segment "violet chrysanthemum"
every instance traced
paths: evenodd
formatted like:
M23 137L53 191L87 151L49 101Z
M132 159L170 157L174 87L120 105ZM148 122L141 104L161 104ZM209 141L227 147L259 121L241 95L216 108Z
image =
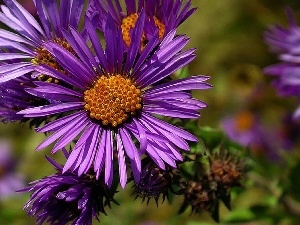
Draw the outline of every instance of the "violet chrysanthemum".
M76 173L69 172L69 171L62 174L62 167L52 160L47 158L55 167L57 169L57 173L52 175L30 183L30 186L20 191L32 192L29 201L25 204L24 208L30 216L36 216L36 221L38 225L40 225L46 222L51 225L63 225L67 224L78 225L76 224L85 225L91 225L93 217L99 220L99 213L105 213L105 206L110 206L110 202L115 202L113 198L114 192L108 189L108 187L101 181L95 179L95 174L91 173L78 177Z
M56 141L53 153L64 147L74 140L77 140L75 145L64 167L63 172L70 169L73 171L77 170L79 175L87 173L92 165L98 177L103 169L105 182L109 187L113 180L113 162L117 157L121 187L125 187L127 179L125 156L129 159L135 180L139 181L141 170L141 156L145 154L149 155L159 167L165 169L165 163L176 168L176 160L183 160L179 150L190 150L187 141L197 141L196 137L190 133L165 122L153 116L154 114L179 118L199 118L199 112L206 104L192 97L188 90L208 89L212 86L204 82L210 77L204 76L194 76L157 85L157 83L177 70L186 65L195 58L194 49L182 50L184 46L188 43L188 39L184 36L175 37L175 30L169 33L158 46L159 38L153 37L140 55L138 52L145 15L143 12L133 32L135 37L128 49L124 45L121 30L116 27L111 17L106 24L104 35L106 46L104 51L94 27L88 18L86 24L88 34L94 49L91 50L77 31L71 28L71 34L64 32L64 36L76 53L76 57L56 43L49 43L44 46L53 54L64 70L68 72L68 76L46 65L40 66L37 70L42 73L61 80L74 88L64 87L54 83L36 82L37 88L27 90L32 94L47 99L51 104L24 110L19 112L28 118L65 113L69 114L38 129L37 132L54 132L36 148L41 149ZM138 140L139 146L135 144L134 139ZM125 53L122 49L126 49Z
M110 14L113 18L117 26L122 28L123 39L128 47L131 41L131 30L136 24L138 18L141 11L144 10L147 15L144 28L143 27L144 32L141 40L142 46L149 41L154 34L158 31L159 38L161 39L167 35L172 29L176 28L195 12L196 8L191 8L191 1L184 2L183 0L153 0L149 1L143 0L135 1L105 0L107 1L99 0L90 0L88 5L87 14L95 25L103 31L106 23L107 14ZM126 4L124 8L121 7L122 3Z
M48 41L54 41L69 50L68 46L63 38L61 30L64 29L68 29L69 25L77 28L79 23L84 3L84 0L61 0L59 8L56 0L36 0L35 3L37 10L39 20L41 25L37 22L33 16L28 12L15 0L3 0L6 5L1 5L0 21L11 29L13 31L8 31L4 29L0 29L0 46L1 50L0 57L0 61L5 61L13 59L25 60L22 62L10 63L0 66L0 82L4 82L21 76L28 73L33 72L35 76L42 80L52 81L52 78L43 76L39 73L35 72L36 65L45 63L56 69L61 69L50 54L43 46Z
M278 57L281 62L277 64L269 66L264 69L264 72L276 76L276 80L274 81L274 85L279 92L281 94L285 96L299 96L300 92L299 77L300 65L299 61L300 47L300 27L296 23L295 19L292 12L290 8L287 9L287 14L289 18L289 26L286 28L282 26L278 25L272 27L267 31L265 33L265 41L269 46L271 51L277 53Z

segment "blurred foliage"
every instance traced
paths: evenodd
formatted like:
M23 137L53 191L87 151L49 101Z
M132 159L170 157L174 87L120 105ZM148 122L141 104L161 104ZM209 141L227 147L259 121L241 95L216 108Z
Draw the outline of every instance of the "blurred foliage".
M284 149L273 149L280 157L276 159L271 159L263 152L254 152L249 149L244 149L227 138L221 128L220 123L225 116L235 115L238 111L246 109L254 112L259 115L263 125L268 127L272 130L282 126L284 116L293 112L297 105L296 99L286 99L277 95L271 84L272 79L262 73L262 68L278 61L275 56L269 52L263 40L263 32L273 23L287 24L287 19L284 12L285 6L290 5L294 10L297 18L300 18L300 3L295 0L228 0L224 1L216 0L206 1L192 0L192 4L198 8L195 14L179 28L179 32L191 37L188 47L197 47L197 58L190 64L189 68L174 75L180 77L184 77L188 74L203 74L211 76L210 82L215 88L205 91L197 92L193 95L207 103L208 107L202 111L199 120L174 122L180 124L197 136L202 141L191 145L191 153L205 157L206 151L216 149L221 143L233 151L240 153L240 157L246 160L250 170L243 184L244 189L234 187L231 192L231 212L222 202L219 208L221 224L273 225L271 224L286 225L300 224L300 163L299 140L296 135L293 148L288 151ZM208 212L204 211L198 215L192 214L187 209L182 215L176 215L183 200L183 196L174 196L171 206L167 201L157 207L154 201L150 201L149 205L142 204L140 199L134 200L130 183L125 190L116 195L116 199L120 204L106 210L108 216L101 215L101 224L132 225L152 224L161 225L201 225L216 224ZM19 160L17 171L25 176L28 182L50 174L54 172L52 168L44 158L44 154L50 154L49 149L38 152L34 150L43 138L44 134L37 134L26 125L16 124L0 124L0 136L11 141L13 145L15 155ZM29 194L23 194L8 199L0 203L0 225L15 225L34 224L34 219L27 217L26 212L21 209L28 198ZM193 162L186 164L184 169L186 177L193 176L195 170ZM63 162L63 157L59 154L55 154L56 161Z

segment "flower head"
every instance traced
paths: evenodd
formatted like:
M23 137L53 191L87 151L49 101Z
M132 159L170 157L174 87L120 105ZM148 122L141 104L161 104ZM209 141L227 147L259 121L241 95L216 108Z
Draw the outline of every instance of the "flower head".
M28 90L33 95L47 99L52 104L26 109L19 113L31 118L62 113L68 113L67 115L50 123L38 129L38 132L54 132L37 147L41 149L56 141L52 153L61 149L76 139L76 143L64 167L63 172L69 170L78 171L78 176L87 173L92 165L98 177L103 169L105 182L109 187L113 180L114 161L118 160L120 182L122 187L126 186L127 178L125 155L128 157L135 180L139 181L141 170L141 156L147 154L160 168L165 169L165 163L176 168L176 160L183 160L179 150L190 150L187 141L197 141L196 137L186 131L165 122L153 116L154 114L179 118L199 118L198 111L207 105L193 98L188 91L193 90L207 89L212 86L204 82L210 77L202 76L192 76L188 78L160 84L156 84L180 68L186 65L195 57L193 49L182 51L183 47L189 42L183 35L175 38L175 30L169 33L158 46L158 41L155 37L150 40L141 54L137 53L140 46L139 41L142 35L145 14L142 14L133 32L135 38L127 50L124 46L121 30L115 26L112 18L108 19L104 33L107 48L103 50L94 27L88 18L86 22L87 31L94 49L90 49L78 32L71 28L71 33L62 32L78 56L76 57L64 48L54 42L45 44L47 50L51 52L64 70L68 72L68 76L61 72L46 65L40 66L37 70L42 73L58 79L69 85L65 87L55 83L35 82L38 87ZM140 144L135 144L134 139Z
M264 69L265 73L277 76L274 82L274 86L278 89L279 93L285 96L299 96L300 92L299 82L297 77L299 72L299 57L300 35L300 27L296 23L295 19L292 12L290 8L287 9L287 14L289 18L289 26L286 28L280 25L277 25L270 28L265 33L265 41L269 46L271 51L275 52L281 62L277 64L269 66Z
M90 0L87 14L94 23L102 30L104 30L107 18L107 14L111 14L117 26L121 27L123 38L127 46L129 46L131 42L131 31L135 26L142 10L144 10L146 14L146 18L143 30L144 31L141 39L142 47L150 40L153 35L157 32L160 40L168 34L172 29L176 28L195 12L196 8L191 8L191 1L189 0L185 3L181 0L151 0L153 1L139 0L137 4L136 1L125 1L125 9L121 8L122 2L119 0L108 0L104 1L100 0Z
M105 213L104 206L110 206L111 201L116 202L113 198L114 192L107 187L102 181L95 179L95 174L91 172L79 177L75 173L69 172L62 174L62 167L49 158L47 159L54 165L57 170L57 173L52 175L30 183L30 186L20 191L25 191L32 192L30 199L25 205L24 208L30 216L36 216L36 222L40 225L47 221L49 224L64 225L70 223L73 225L78 224L91 225L93 217L98 219L99 213Z
M0 200L2 200L10 196L11 196L15 195L17 190L24 187L24 180L21 175L16 173L15 171L16 161L13 159L11 149L10 143L7 141L1 140L0 143L0 196Z
M69 26L78 27L82 9L84 4L84 0L75 0L77 1L68 0L60 1L60 6L57 5L57 1L53 0L42 0L34 1L35 3L40 23L15 0L4 0L5 5L1 5L2 12L0 12L0 21L13 30L14 31L8 31L4 29L0 29L0 46L1 50L0 57L0 61L5 61L15 59L23 60L25 61L5 64L0 66L0 82L11 80L24 75L33 71L33 77L50 82L53 80L49 77L42 77L42 74L36 73L35 68L38 64L44 63L58 70L58 65L52 56L45 50L44 45L47 42L52 40L69 50L68 45L63 38L62 33L62 29L68 29Z
M229 138L233 141L245 147L249 147L251 151L254 155L265 156L272 160L277 160L279 157L278 151L274 151L274 149L282 149L284 146L284 142L283 133L280 133L280 128L275 126L271 128L262 123L260 116L249 110L243 110L234 115L226 117L222 120L221 125L224 131Z
M141 177L138 183L135 183L134 188L135 188L136 198L139 197L143 199L143 202L147 197L148 201L153 197L158 205L158 200L161 195L163 202L168 195L168 191L175 193L173 186L177 186L179 188L181 187L179 172L176 168L168 167L164 170L160 168L149 158L142 159L142 170Z

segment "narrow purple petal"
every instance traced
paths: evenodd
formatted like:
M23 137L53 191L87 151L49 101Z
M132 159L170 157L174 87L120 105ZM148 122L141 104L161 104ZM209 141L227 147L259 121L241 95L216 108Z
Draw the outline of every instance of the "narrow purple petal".
M63 134L60 139L59 139L55 145L52 150L52 153L54 153L59 150L60 150L65 147L78 136L80 132L81 133L88 124L88 122L86 118L76 122L78 123L76 124L75 124L67 130L65 130Z
M145 151L147 147L147 138L145 130L138 121L139 120L133 119L133 121L137 128L139 134L140 150L140 154L143 154Z
M105 178L105 182L109 188L111 186L113 179L113 144L112 133L113 132L109 131L106 133L106 137L105 154L105 175L104 173Z
M178 80L176 80L150 88L150 89L145 92L145 96L150 99L156 95L157 94L168 94L177 91L195 90L212 88L211 87L211 85L210 85L206 83L203 83L211 77L206 76L202 76L198 75L199 76L193 76L186 78Z
M129 134L126 129L121 129L120 127L120 134L125 151L129 158L130 158L132 170L134 177L135 181L137 181L138 182L140 178L141 168L141 162L137 149L132 140Z
M79 155L82 151L82 149L78 147L79 148L74 148L70 154L70 155L67 160L63 168L62 174L63 173L64 173L70 169L77 160Z
M104 70L104 71L108 71L108 66L104 52L102 47L95 29L90 20L86 16L85 20L85 24L91 41L98 59Z
M34 84L38 87L34 88L26 89L27 92L33 95L40 97L42 96L44 98L50 100L58 100L67 101L65 100L72 101L78 101L82 100L83 95L79 92L66 88L60 85L54 83L42 82L34 82Z
M174 133L174 134L187 140L193 141L195 142L199 140L195 137L195 136L188 132L175 126L174 126L156 118L148 114L144 113L142 113L142 119L147 122L151 124L152 126L156 126L167 131Z
M0 83L12 80L13 79L20 77L26 74L27 73L34 71L35 67L30 64L31 63L27 63L21 64L20 62L21 65L11 64L0 66L0 69L2 73L0 75ZM3 67L3 71L2 69Z
M82 131L87 122L82 118L78 117L80 118L75 119L72 121L71 121L66 125L60 128L48 137L35 149L40 150L46 147L58 139L66 134L70 134L72 136L76 135L75 136ZM71 140L67 140L71 138L69 136L68 139L62 140L54 147L53 152L66 146ZM57 146L62 142L63 142L62 146ZM72 133L73 131L74 133L74 134Z
M144 26L145 18L146 15L145 14L143 10L139 15L137 22L133 30L131 37L131 42L129 47L127 56L124 69L125 73L128 71L128 72L131 70L136 58L138 53L140 49L140 42L142 35Z
M125 188L127 181L127 172L125 160L124 150L121 138L119 134L117 132L116 137L117 146L118 156L119 173L120 179L120 184L123 189Z
M42 127L36 129L37 132L47 132L56 130L61 127L67 124L72 121L76 120L79 116L81 119L85 117L85 113L84 111L80 111L75 113L61 118L47 124Z
M27 55L20 53L0 53L0 61L4 60L19 59L33 58L32 57L31 55Z
M74 1L74 0L70 2L72 2L72 6L69 20L72 27L78 27L78 25L80 21L84 5L85 0L78 0Z
M28 117L32 118L35 117L46 116L58 113L60 113L77 109L82 109L84 103L80 102L73 102L71 103L57 103L48 105L25 109L26 110L21 110L21 111L17 113L20 114L24 115L24 117Z
M48 16L51 22L51 24L56 34L57 35L61 36L60 29L60 24L59 17L58 6L56 1L42 0L43 3L48 12Z
M74 77L70 76L65 76L67 75L47 65L39 65L34 69L42 74L48 75L50 76L66 82L79 88L82 89L86 88L85 83L86 82L81 82L81 79L74 79Z
M78 171L78 175L84 174L87 173L90 168L92 163L94 160L94 158L96 151L98 141L99 133L100 129L99 126L95 126L93 127L91 126L89 137L86 141L84 150L85 154L84 155L84 159L81 164Z
M94 167L94 171L97 172L97 179L102 170L104 163L105 156L104 158L105 152L106 138L106 134L108 131L104 129L102 132L98 146L97 151L95 158Z

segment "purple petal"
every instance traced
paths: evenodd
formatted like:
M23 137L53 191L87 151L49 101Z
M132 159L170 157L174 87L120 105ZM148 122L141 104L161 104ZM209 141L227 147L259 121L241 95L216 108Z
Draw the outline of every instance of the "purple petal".
M17 113L25 116L23 117L31 117L29 118L37 117L46 116L54 114L78 109L82 109L84 103L80 102L73 102L71 103L57 103L44 106L42 106L31 108L26 109L19 112Z
M176 135L187 140L193 141L195 142L199 140L195 137L195 136L184 130L170 124L169 124L150 115L145 113L142 113L142 119L148 123L150 123L152 126L160 128L165 130L171 132Z
M106 140L106 134L108 131L104 129L102 132L99 143L97 150L97 152L95 158L94 167L94 171L98 173L96 174L100 174L100 173L104 164L104 160Z
M119 174L120 180L120 184L123 189L125 188L127 181L127 173L125 159L124 150L120 135L117 132L116 137L117 146L118 156Z
M81 111L76 113L75 113L61 118L49 123L42 127L36 129L37 132L47 132L56 130L72 121L76 120L78 117L83 118L87 114L83 111Z
M105 178L105 182L109 188L111 186L113 179L113 144L112 133L113 132L109 131L106 133L106 137L105 154L105 175L104 173Z
M198 75L199 76L193 76L186 78L178 80L175 80L164 84L158 85L154 87L149 89L145 92L145 96L150 99L157 94L166 94L178 91L195 90L212 88L210 87L212 86L203 82L207 80L211 77L206 76L202 76Z
M91 125L89 137L86 141L84 150L85 154L84 155L84 159L81 164L79 168L78 173L79 177L82 174L87 173L90 168L93 161L94 161L94 157L96 152L96 148L97 146L100 128L97 124L93 128Z

